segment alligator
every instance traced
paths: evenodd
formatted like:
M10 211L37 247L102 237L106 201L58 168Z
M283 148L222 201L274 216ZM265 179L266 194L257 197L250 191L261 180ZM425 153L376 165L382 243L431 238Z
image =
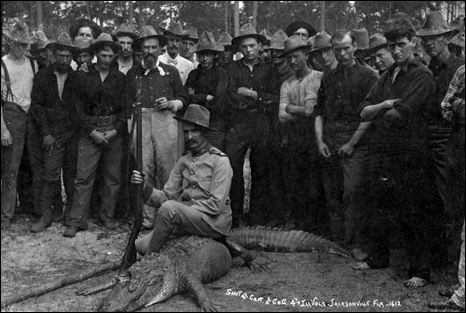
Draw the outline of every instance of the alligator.
M266 251L289 252L307 252L318 251L331 253L350 258L349 252L335 243L314 234L302 231L284 231L279 229L260 226L233 229L229 236L222 242L208 238L195 236L183 237L170 240L159 253L144 256L140 261L135 263L127 270L118 274L111 282L77 293L81 295L88 295L113 287L112 291L103 300L98 307L98 311L114 312L119 311L132 311L164 301L174 295L189 291L193 293L201 309L206 312L215 311L215 307L209 298L203 284L215 281L229 272L232 262L232 257L239 256L243 259L245 264L251 268L268 270L267 266L256 261L256 252L245 248L261 249Z

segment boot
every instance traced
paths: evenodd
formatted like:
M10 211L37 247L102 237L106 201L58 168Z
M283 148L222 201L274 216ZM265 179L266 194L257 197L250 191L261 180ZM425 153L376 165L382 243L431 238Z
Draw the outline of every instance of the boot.
M170 235L175 228L175 225L168 220L168 219L161 215L157 214L151 239L149 243L149 246L145 254L147 255L153 253L153 252L158 253L168 239Z
M41 206L41 218L31 227L31 232L35 233L44 231L47 228L51 226L52 220L52 205L54 193L54 183L56 182L51 182L45 181L42 186L41 201L40 200Z

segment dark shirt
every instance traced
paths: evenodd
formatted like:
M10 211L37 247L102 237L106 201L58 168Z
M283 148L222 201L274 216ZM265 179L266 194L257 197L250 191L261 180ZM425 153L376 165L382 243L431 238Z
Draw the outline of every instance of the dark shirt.
M66 133L72 136L79 122L74 101L74 97L79 75L69 67L67 77L65 81L62 96L60 100L57 79L55 73L54 64L38 72L34 78L33 88L31 94L31 115L35 124L39 129L43 137L50 135L57 137L61 137Z
M361 121L358 109L360 104L364 99L378 79L378 74L374 71L357 63L349 68L344 68L339 64L336 68L325 75L323 77L318 96L317 103L315 110L315 116L322 116L324 123L324 135L328 138L332 138L337 135L342 135L349 140L354 133L358 128Z
M88 73L82 73L79 80L76 99L78 114L82 124L83 129L88 135L97 127L90 122L86 117L93 116L102 116L117 115L117 120L115 124L115 128L119 134L125 132L126 118L126 111L124 97L126 78L124 74L115 69L111 69L104 81L101 80L100 74L95 68L95 64L92 64Z
M243 111L256 112L277 116L279 103L281 80L278 71L270 64L266 64L260 61L258 64L254 65L252 72L249 67L240 59L232 64L229 70L229 111L233 114L229 117L236 119ZM238 94L237 90L240 86L251 89L257 92L258 96L256 100L250 97L246 97Z
M360 106L359 113L366 106L378 104L389 99L402 99L393 106L402 118L395 120L390 118L385 114L388 110L381 111L373 123L376 136L373 137L383 145L389 142L397 143L399 149L398 153L403 154L402 146L408 149L413 147L425 145L428 132L427 127L427 120L425 112L426 100L434 89L434 80L431 71L419 62L414 59L408 66L407 72L400 71L393 82L393 76L397 65L394 65L382 75L378 82L372 89Z
M428 100L427 112L428 116L429 124L443 124L448 123L442 116L441 104L447 92L450 83L456 71L460 66L464 64L464 60L451 54L449 58L444 62L440 64L433 58L429 65L429 68L432 72L433 76L435 80L435 92L431 93L431 94Z
M225 114L224 110L225 98L228 89L228 73L224 68L214 65L214 66L206 70L201 66L189 73L185 86L187 92L189 97L189 102L202 105L209 109L211 113L211 118L219 117ZM212 95L214 98L210 101L207 100L207 95Z
M129 109L136 100L138 86L136 77L141 77L141 100L143 108L153 108L158 98L165 97L169 100L181 100L185 107L188 99L187 94L183 86L180 75L176 67L159 62L159 66L164 70L164 75L162 76L157 68L150 70L146 76L145 74L146 70L142 65L132 68L127 74L128 81L127 86L127 97L126 99Z

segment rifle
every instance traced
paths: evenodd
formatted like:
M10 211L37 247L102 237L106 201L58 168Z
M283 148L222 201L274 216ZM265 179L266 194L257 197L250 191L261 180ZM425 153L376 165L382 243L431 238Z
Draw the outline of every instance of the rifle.
M132 266L137 261L137 252L135 246L135 241L139 234L142 224L143 202L142 198L143 194L143 184L132 185L131 187L135 189L132 193L134 197L132 202L136 205L134 212L135 219L129 241L128 242L122 262L119 269L118 275L125 275L128 268ZM136 125L136 150L135 148L136 169L141 173L143 172L142 167L142 100L141 95L142 79L139 75L136 78L137 89L136 94L136 100L133 104L133 111L132 126L129 140L132 141L135 127Z

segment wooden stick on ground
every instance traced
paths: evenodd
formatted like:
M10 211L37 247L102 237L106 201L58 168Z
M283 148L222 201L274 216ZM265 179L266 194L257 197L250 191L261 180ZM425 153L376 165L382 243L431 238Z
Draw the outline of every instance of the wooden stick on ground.
M121 261L116 262L108 263L93 267L87 268L82 271L75 273L71 273L60 279L49 283L44 284L38 287L33 290L27 290L24 292L5 297L1 296L1 309L9 305L20 302L32 297L36 297L52 291L78 282L83 281L89 278L105 272L115 270L119 268Z

